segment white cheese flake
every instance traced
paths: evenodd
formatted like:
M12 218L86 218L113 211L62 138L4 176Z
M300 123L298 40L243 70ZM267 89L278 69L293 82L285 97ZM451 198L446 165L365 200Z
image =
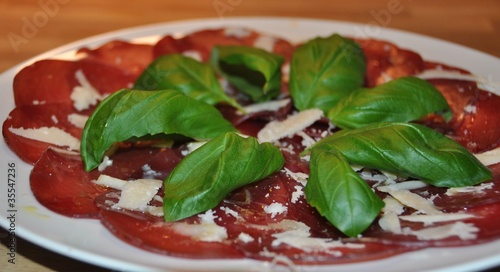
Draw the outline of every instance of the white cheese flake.
M477 237L476 233L480 230L472 224L459 221L451 224L441 225L443 226L430 227L419 230L413 230L409 228L404 228L403 232L408 235L412 235L417 236L418 239L423 240L435 240L444 239L450 237L456 236L463 240L469 240L474 239Z
M486 78L481 76L470 74L464 74L460 72L456 71L450 71L441 69L437 69L432 69L426 70L416 76L423 79L443 78L444 79L455 79L459 80L472 81L478 83L478 87L485 90L497 95L500 95L500 82L495 82L490 78Z
M269 52L273 52L275 44L276 44L277 40L276 38L271 36L261 35L254 41L254 47L262 49Z
M304 195L303 188L303 186L295 185L297 186L294 186L295 191L292 194L291 199L291 203L296 203L299 199L300 197Z
M248 243L254 241L255 239L250 235L246 233L242 232L238 235L238 239L244 243Z
M475 114L477 109L475 105L473 105L469 104L464 107L464 112L468 113Z
M189 154L196 150L208 142L206 141L198 141L194 142L191 142L187 144L188 151L188 155Z
M264 102L251 104L247 106L243 107L244 110L246 114L254 113L258 112L267 111L276 111L284 107L290 103L290 99L283 99L281 100L275 100Z
M414 208L418 213L429 214L442 214L442 212L436 208L436 206L429 200L407 190L393 190L388 192L392 196L404 205L408 207Z
M276 215L281 214L287 212L288 208L282 204L280 203L272 203L272 204L265 206L264 205L264 210L266 213L271 215L271 218L274 218Z
M183 52L182 53L183 56L191 58L199 62L201 62L203 61L202 56L200 52L196 50L187 50Z
M492 165L500 162L500 147L497 148L492 150L477 154L474 154L475 157L484 165L489 166L487 165Z
M260 142L272 142L288 136L291 136L300 131L308 127L323 117L323 111L319 109L308 109L295 114L290 116L286 119L282 121L272 121L267 124L264 128L259 131L257 136Z
M53 116L52 114L51 119L54 123L55 124L57 124L59 122L56 116L54 114Z
M199 214L198 216L200 219L202 223L215 223L215 219L217 219L217 216L215 214L215 210L214 212L211 208L210 210L208 210L204 213Z
M299 248L308 252L317 251L322 251L329 248L336 248L340 247L347 248L364 248L364 245L360 244L344 243L338 240L334 240L325 238L320 238L310 237L310 229L308 226L301 222L293 220L282 220L282 221L271 226L273 228L283 230L272 235L275 239L270 246L278 246L281 244L286 244L296 248Z
M239 218L239 216L238 212L231 209L229 207L221 206L220 209L225 212L226 215L230 215L236 218Z
M388 185L384 186L380 186L376 188L382 192L387 192L401 190L410 190L423 188L428 186L425 182L417 180L410 180L412 181L408 181L396 183L392 183Z
M80 150L80 140L68 133L63 130L56 127L43 127L32 129L16 128L10 127L9 131L19 136L59 146L65 146L72 150Z
M74 87L72 92L70 95L71 100L73 101L73 105L76 110L80 111L88 109L92 106L96 105L99 101L103 99L103 96L99 93L97 89L95 89L87 79L84 74L82 70L76 70L75 76L77 80L80 85Z
M153 179L161 175L162 174L158 172L154 170L153 170L149 164L146 164L142 166L141 169L143 172L143 178L148 179Z
M103 161L99 164L98 169L99 172L101 172L107 168L107 167L112 165L113 164L113 160L111 160L108 156L104 156Z
M403 233L402 232L401 226L398 215L392 212L386 212L388 213L384 213L378 221L379 226L385 231L386 231L397 234Z
M228 238L227 229L214 223L189 224L185 223L173 223L172 226L174 230L180 234L190 237L195 240L207 242L222 242Z
M241 27L228 27L224 29L224 35L228 37L234 37L239 39L247 37L251 35L252 33L248 29Z
M130 181L123 187L120 198L116 206L117 207L132 210L136 210L144 212L148 209L148 204L153 198L156 194L164 182L160 180L148 179L137 179L139 180Z
M478 185L474 186L456 187L447 189L446 193L445 194L449 196L459 195L462 194L466 193L481 194L485 194L484 190L492 189L494 184L491 182L487 183L482 183Z
M289 169L285 167L280 171L282 171L289 177L300 183L304 186L305 186L309 177L309 175L305 173L299 172L293 172Z
M98 178L97 180L93 180L94 183L101 186L105 187L114 188L112 189L122 190L128 182L129 181L127 181L110 176L109 175L101 174Z
M393 213L397 215L401 215L404 211L405 209L403 205L397 200L390 196L388 196L383 199L385 205L384 206L382 210L385 213Z
M69 122L73 125L78 128L84 128L85 125L89 117L88 116L75 113L71 113L73 114L69 114L67 118Z
M420 222L425 224L423 225L429 225L440 222L454 221L466 219L475 217L471 214L461 213L442 213L444 214L421 215L423 214L415 215L410 215L400 216L399 218L402 220L413 222Z

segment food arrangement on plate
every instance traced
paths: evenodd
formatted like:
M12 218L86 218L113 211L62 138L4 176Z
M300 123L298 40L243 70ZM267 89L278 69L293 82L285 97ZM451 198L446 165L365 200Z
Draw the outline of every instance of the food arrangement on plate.
M462 67L454 67L424 59L417 53L383 40L354 38L334 34L297 43L246 28L228 28L198 30L181 37L166 35L152 45L115 40L94 48L81 48L72 60L44 59L25 67L14 78L15 108L4 122L2 130L6 143L23 160L34 165L29 179L33 194L43 206L67 217L98 219L109 231L127 243L149 251L182 258L279 260L301 265L332 264L369 261L430 247L454 247L488 242L500 238L500 222L491 219L500 215L500 167L496 148L500 142L499 115L500 97Z

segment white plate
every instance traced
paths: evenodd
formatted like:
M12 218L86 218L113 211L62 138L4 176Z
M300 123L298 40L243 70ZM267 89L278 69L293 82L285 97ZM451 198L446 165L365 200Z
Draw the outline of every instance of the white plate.
M274 264L249 260L197 260L174 258L147 252L126 244L113 236L96 220L73 219L55 214L39 204L32 195L29 184L29 175L31 166L19 160L9 149L2 138L0 145L2 181L0 183L0 203L1 211L0 226L9 229L11 225L7 208L7 179L8 163L16 163L16 193L15 234L50 250L83 261L115 270L144 271L212 270L217 271L227 270L234 271L277 271ZM331 21L291 18L234 18L230 19L212 19L187 21L146 26L118 31L81 40L50 51L17 66L0 75L1 98L0 119L3 122L14 107L12 85L13 76L23 67L38 59L60 56L84 46L97 46L114 39L132 39L176 33L181 34L200 29L227 26L246 26L268 33L284 37L292 41L302 41L319 35L324 36L335 32L345 35L361 37L369 36L394 42L398 45L419 52L425 59L437 61L464 68L496 82L500 81L500 60L492 56L447 42L419 35L372 26ZM360 263L330 266L296 267L300 271L439 271L466 271L483 269L500 265L500 240L485 244L456 248L438 248L416 251L381 260ZM277 270L288 270L282 267Z

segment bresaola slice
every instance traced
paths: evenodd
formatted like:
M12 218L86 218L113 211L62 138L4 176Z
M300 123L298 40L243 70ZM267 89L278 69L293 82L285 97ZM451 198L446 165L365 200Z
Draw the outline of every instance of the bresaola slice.
M33 169L30 175L30 185L33 193L38 202L50 210L63 215L72 217L93 218L97 218L99 211L94 202L96 197L109 190L91 182L92 178L84 171L79 153L61 153L49 148L42 156Z
M179 152L168 148L146 148L124 149L112 156L110 164L100 171L97 169L88 173L84 170L82 161L79 153L70 153L52 148L48 148L37 162L30 175L30 185L35 198L43 205L54 212L71 217L77 217L96 218L101 210L94 204L97 197L111 190L96 184L93 182L102 174L125 180L152 176L159 179L166 177L183 156Z
M76 76L77 71L81 71L90 84L102 95L110 94L122 88L131 87L137 76L115 66L93 61L83 59L76 61L54 60L40 60L24 68L15 76L13 85L14 91L14 97L16 106L56 103L63 103L72 102L71 94L76 86L81 86L81 81L80 83Z
M360 45L366 57L366 70L365 83L367 87L373 87L381 84L393 79L416 74L424 70L425 66L424 62L420 55L415 52L398 47L392 43L384 41L372 39L355 39Z
M442 119L431 116L422 120L424 124L434 128L442 130L442 132L449 135L466 147L473 153L478 153L493 149L500 146L500 120L497 116L497 108L500 102L500 96L495 95L479 88L476 82L464 80L459 78L455 79L451 78L440 78L439 77L427 79L440 91L447 101L453 113L453 116L449 123L445 123ZM430 62L426 62L426 70L433 70L453 72L457 72L461 74L470 75L466 70Z
M282 55L286 60L290 58L294 48L289 42L281 38L265 35L246 28L242 28L234 27L235 28L213 29L201 30L179 38L172 36L166 36L156 43L154 50L154 56L158 57L165 54L180 53L195 54L205 61L209 59L212 48L217 45L241 45L258 47L262 49Z
M100 62L123 69L129 73L136 76L140 75L145 68L153 61L153 45L147 44L137 44L119 40L111 41L95 49L85 48L81 48L76 53L85 54L85 59Z
M56 128L78 139L81 137L83 127L80 127L71 122L71 116L75 111L72 104L67 102L32 105L25 105L16 107L9 115L8 119L3 123L2 130L3 136L9 148L13 151L24 161L31 164L35 163L49 146L59 147L63 149L70 148L62 142L57 140L53 143L49 143L25 137L15 131L28 129L37 130L41 128ZM84 118L90 113L86 112L78 113L80 118Z

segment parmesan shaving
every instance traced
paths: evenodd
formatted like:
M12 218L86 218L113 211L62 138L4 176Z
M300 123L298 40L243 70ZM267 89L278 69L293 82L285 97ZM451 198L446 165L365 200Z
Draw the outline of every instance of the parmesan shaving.
M323 111L319 109L308 109L310 110L305 110L290 116L286 119L282 121L273 121L267 124L264 128L260 130L257 136L260 142L272 142L288 136L291 136L296 133L306 128L323 117Z
M84 74L82 70L76 70L75 76L80 85L74 87L70 97L73 102L73 107L79 111L88 109L92 106L96 105L98 102L104 98L91 84L87 79Z
M498 147L498 148L478 154L474 154L475 157L484 165L489 166L487 165L492 165L500 162L500 147Z
M63 130L56 127L44 127L29 129L20 128L16 128L10 127L9 131L19 136L59 146L67 146L71 150L80 150L80 140L68 133Z
M444 239L449 237L456 236L463 240L469 240L474 239L478 236L476 233L480 230L472 224L464 223L459 221L454 223L441 226L434 227L417 230L412 230L409 228L402 229L405 234L417 236L418 239L423 240L435 240Z
M441 69L430 69L424 71L416 76L423 79L431 79L436 78L453 79L477 82L479 87L499 96L500 94L500 82L494 82L493 80L476 75L470 74L464 74L457 71L449 71Z

